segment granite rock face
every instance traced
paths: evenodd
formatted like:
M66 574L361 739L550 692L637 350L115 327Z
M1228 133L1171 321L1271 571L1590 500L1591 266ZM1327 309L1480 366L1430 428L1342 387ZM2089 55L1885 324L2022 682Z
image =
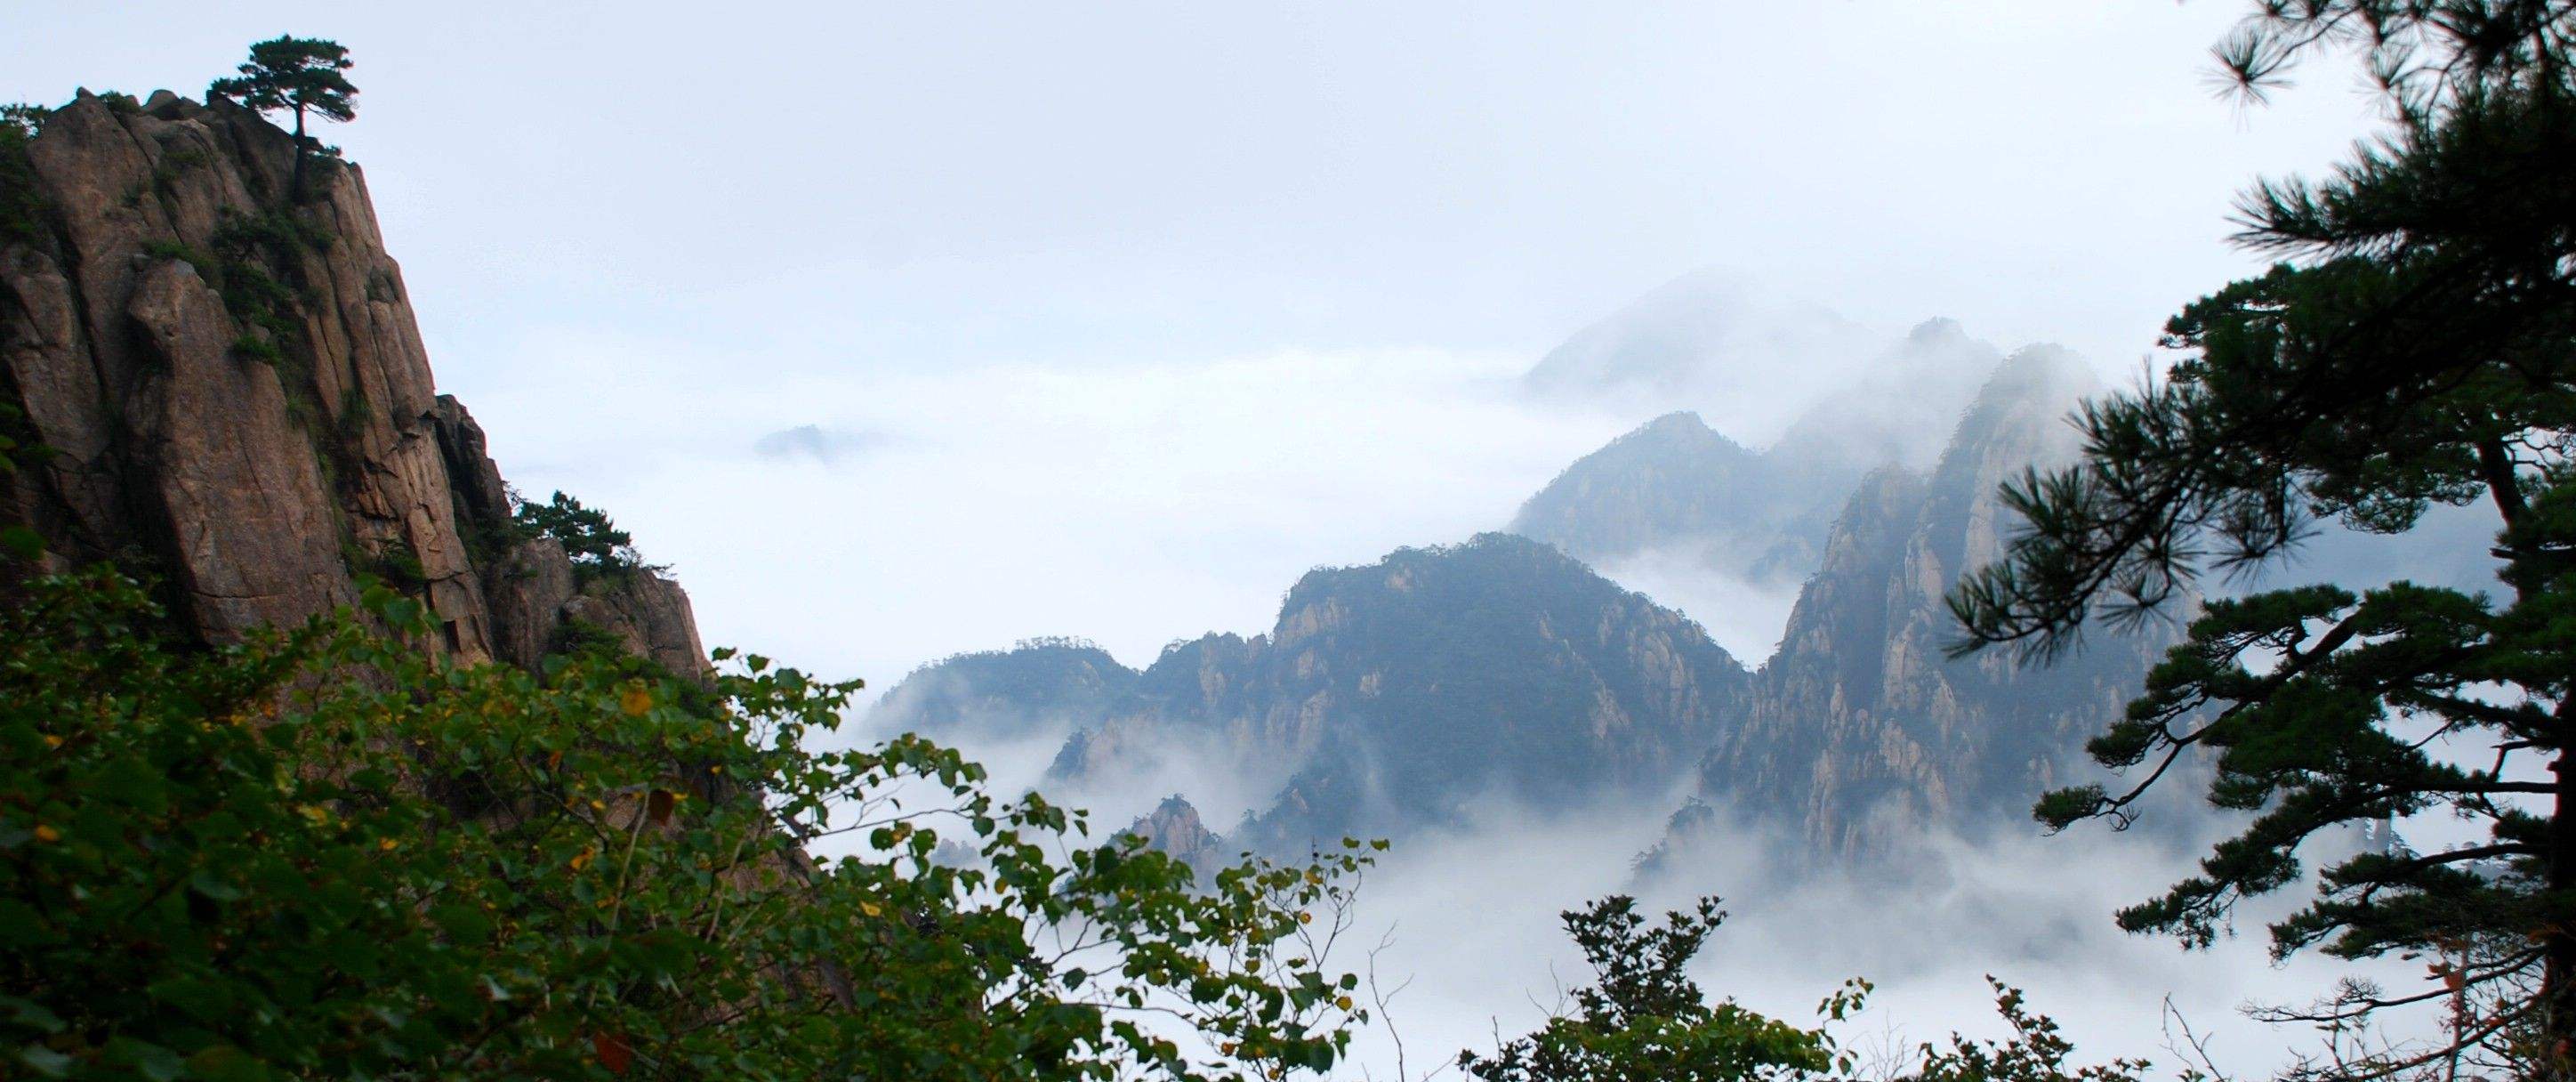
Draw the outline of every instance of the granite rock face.
M1136 819L1126 831L1144 841L1149 848L1171 855L1205 875L1212 874L1231 856L1224 838L1205 826L1197 808L1180 795L1165 798L1151 813Z
M210 642L233 638L256 625L301 619L356 599L355 575L372 571L418 596L443 626L429 648L467 660L535 665L568 615L594 621L683 675L708 671L684 592L649 572L602 577L580 588L560 545L509 531L510 495L463 405L438 395L398 264L386 253L359 167L309 158L299 172L292 138L250 111L157 93L144 108L84 93L48 116L26 148L43 210L36 239L0 239L0 400L20 411L25 435L56 452L46 465L13 475L0 493L0 520L31 526L48 541L48 571L109 558L162 579L177 617Z
M2050 665L2021 665L2005 650L1952 660L1944 649L1960 635L1942 599L1959 576L2000 557L2011 526L1996 487L2032 465L2066 461L2077 451L2065 413L2094 387L2089 372L2065 352L2041 345L2017 353L1995 372L1953 434L1948 450L1928 476L1889 466L1862 481L1833 528L1820 569L1802 591L1777 653L1760 669L1742 723L1728 728L1699 766L1699 799L1795 830L1812 852L1868 851L1923 827L2022 821L2039 792L2066 783L2084 741L2114 720L2174 635L2170 629L2131 636L2096 636L2081 652ZM1713 816L1676 817L1677 834L1714 825Z

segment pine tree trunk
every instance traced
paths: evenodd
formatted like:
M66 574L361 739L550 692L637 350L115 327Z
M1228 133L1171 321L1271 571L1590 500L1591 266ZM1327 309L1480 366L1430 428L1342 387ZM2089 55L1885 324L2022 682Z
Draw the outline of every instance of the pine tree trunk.
M2576 1078L2576 930L2557 920L2553 911L2551 923L2540 930L2544 951L2539 1078L2562 1080ZM2563 753L2551 763L2555 792L2548 837L2547 885L2551 911L2563 907L2563 898L2576 889L2576 765ZM2555 711L2561 732L2571 729L2571 708L2576 708L2576 696L2569 697Z
M302 202L304 194L304 177L306 153L305 110L299 105L294 110L295 122L293 137L294 158L290 176L289 195L289 204Z

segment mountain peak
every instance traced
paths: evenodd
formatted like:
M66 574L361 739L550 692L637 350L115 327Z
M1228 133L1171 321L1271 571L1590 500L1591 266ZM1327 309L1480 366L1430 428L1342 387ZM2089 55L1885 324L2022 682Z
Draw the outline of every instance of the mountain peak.
M1908 332L1906 339L1908 343L1919 347L1968 342L1969 338L1960 322L1949 317L1932 317L1918 324Z
M1632 430L1631 435L1640 435L1648 433L1683 432L1705 432L1715 435L1714 430L1709 427L1696 411L1678 410L1659 416Z
M2009 355L1998 365L1979 394L1980 401L2003 395L2022 396L2053 393L2060 397L2078 396L2100 389L2100 380L2080 356L2065 347L2051 343L2039 343L2023 347Z

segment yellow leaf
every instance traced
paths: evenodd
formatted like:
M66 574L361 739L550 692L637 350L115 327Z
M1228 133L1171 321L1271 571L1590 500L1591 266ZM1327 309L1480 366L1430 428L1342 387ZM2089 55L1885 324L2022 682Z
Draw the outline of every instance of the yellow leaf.
M641 716L651 709L653 702L650 692L640 684L630 684L620 693L620 707L627 716Z
M397 848L400 844L398 840L389 837L380 840L379 844L380 850L387 851L391 851Z
M57 749L61 747L64 742L63 738L57 735L47 734L44 738L45 743L49 749Z
M1347 1011L1352 1009L1353 1005L1353 1001L1350 997L1345 995L1336 998L1335 1003L1338 1009Z
M582 852L574 857L569 862L572 870L579 871L594 859L595 849L587 848Z
M58 842L61 836L57 830L49 825L38 824L33 831L35 837L40 841L49 843Z
M882 909L876 903L862 900L859 904L860 909L866 915L873 918L882 916Z

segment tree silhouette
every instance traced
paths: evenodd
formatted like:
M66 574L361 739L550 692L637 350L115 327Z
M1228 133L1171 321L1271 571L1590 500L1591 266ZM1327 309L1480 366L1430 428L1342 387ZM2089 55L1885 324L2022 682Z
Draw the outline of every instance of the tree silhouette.
M215 80L207 90L208 99L230 101L261 112L291 110L294 120L293 133L300 148L307 143L306 118L308 111L339 123L354 120L357 88L342 74L353 67L347 49L333 41L282 36L250 45L249 60L238 67L241 75Z

